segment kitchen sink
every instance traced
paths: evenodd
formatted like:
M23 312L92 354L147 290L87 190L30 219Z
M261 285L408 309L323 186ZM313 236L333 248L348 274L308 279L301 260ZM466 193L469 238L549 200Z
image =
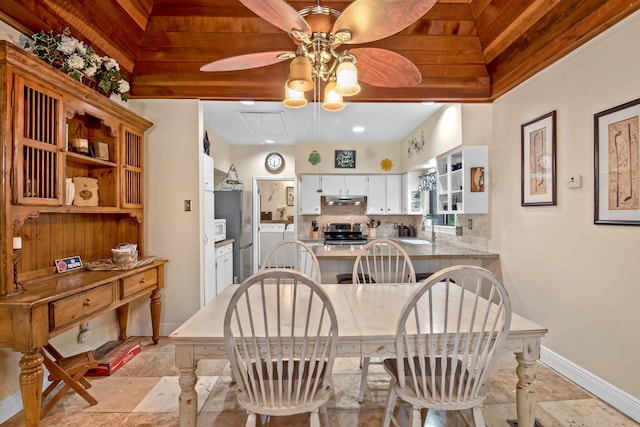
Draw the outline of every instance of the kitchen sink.
M427 240L417 239L410 238L402 239L404 238L399 238L395 240L397 240L404 243L413 244L431 244L431 242Z

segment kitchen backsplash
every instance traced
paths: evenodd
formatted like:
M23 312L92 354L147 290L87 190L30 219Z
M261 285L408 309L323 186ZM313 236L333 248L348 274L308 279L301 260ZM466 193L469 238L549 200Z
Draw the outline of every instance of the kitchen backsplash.
M380 220L380 225L376 231L376 238L398 237L398 229L399 225L413 226L417 231L417 238L431 240L431 229L422 231L422 216L414 215L366 215L365 206L329 206L323 205L321 215L298 215L298 238L311 238L311 225L313 220L317 220L319 227L318 239L323 239L322 226L326 223L365 223L370 220ZM447 228L446 232L442 232L443 228L436 230L436 241L481 250L487 250L487 240L488 234L487 215L469 215L457 215L458 234L453 228ZM368 229L365 224L364 233L368 235Z

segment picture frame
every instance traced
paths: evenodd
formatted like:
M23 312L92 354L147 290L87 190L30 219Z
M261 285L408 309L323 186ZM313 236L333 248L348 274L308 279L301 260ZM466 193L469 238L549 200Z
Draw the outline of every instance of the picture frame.
M350 169L356 169L356 150L335 150L335 168Z
M293 187L291 186L287 187L286 188L286 196L287 206L294 206L294 196Z
M554 110L527 122L521 125L521 206L536 206L557 205L556 143L556 111Z
M640 225L640 163L639 136L640 98L594 114L594 176L595 180L594 191L594 224L629 225Z

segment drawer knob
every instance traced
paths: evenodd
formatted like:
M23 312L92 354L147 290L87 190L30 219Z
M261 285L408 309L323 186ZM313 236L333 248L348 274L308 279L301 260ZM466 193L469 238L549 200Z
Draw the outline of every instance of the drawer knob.
M144 277L142 277L139 282L141 284L139 285L144 285L145 281Z
M85 299L83 303L83 307L84 309L88 309L90 306L90 299L88 298L86 299Z

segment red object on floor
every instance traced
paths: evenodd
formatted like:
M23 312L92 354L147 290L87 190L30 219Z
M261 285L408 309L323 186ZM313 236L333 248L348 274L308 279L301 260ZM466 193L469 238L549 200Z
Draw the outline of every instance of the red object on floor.
M88 370L85 376L109 376L113 374L133 357L141 351L141 346L140 342L110 341L101 346L94 351L96 361L98 362L98 367Z

